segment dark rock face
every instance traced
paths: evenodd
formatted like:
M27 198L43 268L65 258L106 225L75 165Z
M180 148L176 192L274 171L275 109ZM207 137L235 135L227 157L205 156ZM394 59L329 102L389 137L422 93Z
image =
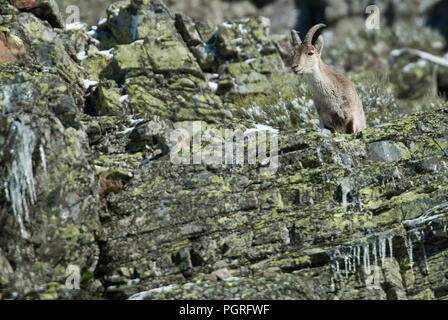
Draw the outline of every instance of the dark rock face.
M364 70L351 75L366 109L370 127L357 135L334 135L318 128L313 104L304 81L285 68L277 36L270 34L270 21L265 18L244 18L217 24L198 22L181 13L173 14L162 1L124 0L109 6L106 21L89 31L81 24L69 24L62 30L48 20L52 9L43 14L0 3L0 20L5 23L0 32L0 298L67 299L73 298L154 299L427 299L447 298L448 210L448 108L444 100L419 93L403 100L404 87L399 89L387 78L379 78ZM248 158L241 162L227 148L225 135L230 132L244 134L241 146ZM361 46L348 52L330 43L329 52L354 55L364 50ZM394 30L387 29L384 42L393 40ZM422 66L417 63L406 68L419 73ZM258 161L251 161L250 155L258 150ZM396 65L398 76L407 63Z

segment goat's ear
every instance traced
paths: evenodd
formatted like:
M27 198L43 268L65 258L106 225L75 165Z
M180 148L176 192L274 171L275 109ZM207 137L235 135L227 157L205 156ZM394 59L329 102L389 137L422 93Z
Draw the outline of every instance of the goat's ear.
M324 40L321 34L316 41L314 45L314 47L317 49L319 56L322 52L323 46L324 44Z

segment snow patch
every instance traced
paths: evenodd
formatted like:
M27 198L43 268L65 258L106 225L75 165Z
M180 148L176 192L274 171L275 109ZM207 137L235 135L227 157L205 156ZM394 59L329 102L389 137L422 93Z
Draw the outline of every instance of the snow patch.
M152 294L157 293L162 293L164 292L173 290L175 287L174 285L169 285L167 286L161 287L152 289L147 291L142 291L144 292L137 293L131 296L128 300L142 300L147 297L150 297Z
M82 61L88 58L88 57L85 51L84 51L77 53L77 55L76 56L79 61Z
M238 24L238 27L241 34L244 35L246 33L248 32L244 29L244 27L246 25L242 24Z
M107 23L107 18L104 18L98 21L98 26L106 25Z
M218 84L217 83L212 81L209 81L207 82L209 86L212 90L216 92L218 87Z
M110 52L114 49L112 47L112 49L100 51L97 52L97 54L104 56L108 59L111 59L115 56Z
M237 281L241 278L237 277L231 276L233 277L229 277L223 280L227 282L232 281Z
M134 130L134 127L128 127L130 128L126 128L125 130L117 132L119 134L124 135Z
M231 23L227 22L223 22L222 25L223 26L227 28L230 28L234 25Z
M128 100L129 96L130 95L124 95L119 98L119 103L121 104L127 100Z
M97 85L99 84L97 83L99 82L86 79L83 79L84 86L86 90L91 87L93 87Z
M87 25L87 24L79 22L73 22L75 23L68 24L65 26L65 30L80 30L88 26Z
M245 131L245 133L255 132L260 131L270 131L276 133L280 132L278 130L273 128L270 126L265 125L261 124L257 124L256 123L255 128L250 128Z

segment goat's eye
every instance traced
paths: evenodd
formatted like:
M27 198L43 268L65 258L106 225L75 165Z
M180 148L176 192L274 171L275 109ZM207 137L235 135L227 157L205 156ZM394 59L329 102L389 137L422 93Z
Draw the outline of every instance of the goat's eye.
M314 53L315 52L308 52L308 56L312 56Z

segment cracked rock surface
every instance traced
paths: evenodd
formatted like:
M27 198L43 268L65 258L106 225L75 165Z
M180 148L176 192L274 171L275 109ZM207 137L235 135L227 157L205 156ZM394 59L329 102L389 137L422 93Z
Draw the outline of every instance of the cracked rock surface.
M262 17L239 18L214 25L172 11L160 0L127 0L115 2L107 9L107 19L93 29L81 24L67 26L49 4L44 11L31 9L32 1L3 1L0 5L0 213L0 299L446 299L448 295L448 107L445 100L395 83L415 73L427 80L431 69L405 56L393 67L391 78L383 77L368 68L347 68L366 110L369 127L361 133L350 135L333 134L320 128L306 81L290 72L279 41L286 36L270 34L270 20ZM223 142L228 131L247 133L242 146L247 155L264 149L268 161L232 161L225 164ZM174 149L187 154L193 141L198 143L201 157L173 163ZM324 49L323 58L332 60L343 49L336 43ZM397 27L393 25L377 43L393 42ZM80 289L67 287L74 272ZM380 50L373 60L386 61L388 53ZM218 164L211 157L216 146L220 147ZM366 52L363 46L346 53ZM432 53L437 55L443 49L434 46ZM185 134L179 141L176 131ZM259 141L266 136L267 146Z

